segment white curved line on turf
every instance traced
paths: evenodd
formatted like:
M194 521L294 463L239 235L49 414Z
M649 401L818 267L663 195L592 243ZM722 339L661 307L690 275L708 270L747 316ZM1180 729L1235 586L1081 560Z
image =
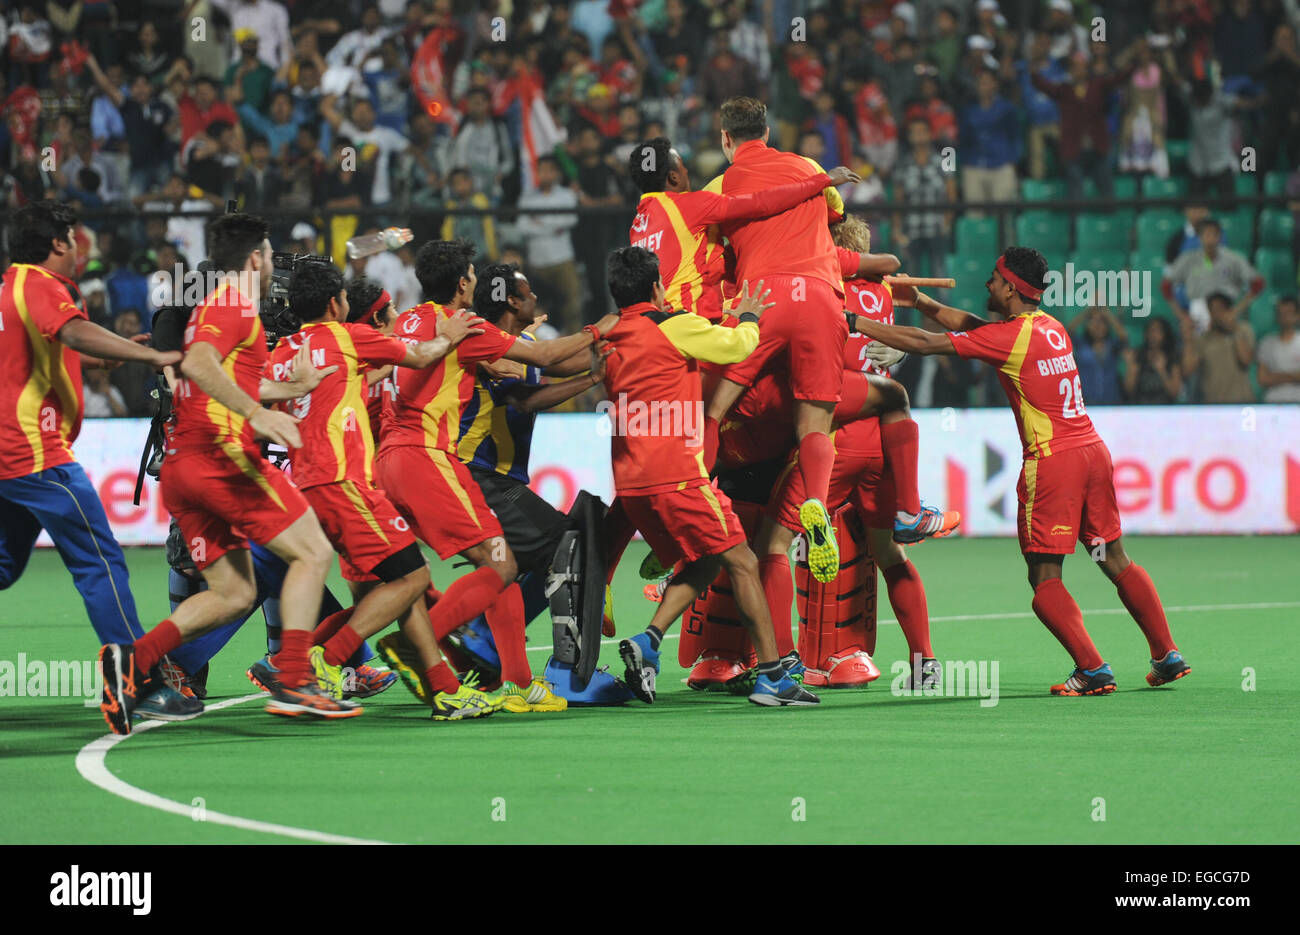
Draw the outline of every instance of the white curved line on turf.
M109 733L89 743L78 752L76 759L77 770L86 780L112 794L143 806L178 815L193 818L194 806L165 798L129 784L112 774L105 764L107 753L130 736ZM340 835L249 819L205 809L202 822L223 825L249 831L285 836L318 843L368 845L392 843ZM205 714L266 696L262 692L230 699L206 706ZM133 726L132 735L164 726L169 722L149 720Z
M1165 606L1165 613L1192 613L1247 610L1288 609L1300 608L1300 602L1266 602L1206 605ZM1016 612L962 615L931 616L928 622L966 622L990 620L1036 619L1034 612ZM1081 611L1085 615L1128 615L1127 608L1109 608ZM528 647L529 652L553 650L553 645ZM893 618L880 618L877 624L897 624L897 620ZM621 642L619 638L601 640L601 645L613 645ZM663 640L679 639L679 633L664 635Z

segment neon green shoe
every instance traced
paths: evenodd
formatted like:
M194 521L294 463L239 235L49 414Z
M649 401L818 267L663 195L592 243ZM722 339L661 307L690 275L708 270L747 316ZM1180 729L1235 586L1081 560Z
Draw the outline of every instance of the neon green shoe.
M535 678L525 690L510 682L504 682L495 694L501 698L503 710L512 713L555 712L567 710L568 700L553 693L551 684L540 678Z
M800 521L807 533L808 565L815 579L824 584L835 580L839 572L839 553L831 519L825 507L820 500L811 497L801 505L799 511Z
M429 705L433 694L426 681L418 652L408 638L399 630L380 638L375 645L379 654L393 672L397 673L403 683L422 703Z
M484 691L480 686L480 676L476 670L471 670L461 679L462 687L479 692L488 703L492 712L503 710L507 696L503 691L504 685L493 692Z
M333 700L342 700L344 688L344 680L341 666L331 665L325 662L324 655L324 647L320 645L313 645L309 651L309 660L318 684Z
M456 693L438 692L434 698L432 706L432 719L436 721L447 721L490 716L495 709L486 694L462 683Z

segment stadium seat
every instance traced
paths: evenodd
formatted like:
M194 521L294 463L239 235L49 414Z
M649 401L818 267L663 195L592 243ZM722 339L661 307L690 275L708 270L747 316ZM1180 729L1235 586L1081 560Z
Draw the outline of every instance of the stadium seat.
M1127 249L1131 236L1131 226L1125 224L1118 216L1109 214L1079 214L1075 221L1075 242L1077 251L1094 250L1114 251Z
M946 275L956 279L959 284L974 281L982 283L987 279L995 259L993 252L989 251L986 255L962 254L950 254L946 259Z
M1128 268L1132 270L1145 270L1150 271L1157 280L1163 275L1163 271L1166 264L1165 257L1162 251L1152 252L1134 251L1129 258Z
M1186 179L1173 177L1161 179L1155 176L1143 176L1141 184L1141 190L1143 198L1153 199L1162 198L1175 198L1185 195L1187 191Z
M1065 199L1066 195L1066 185L1063 179L1026 179L1021 182L1021 199L1026 202L1033 202Z
M890 251L892 223L887 220L882 220L871 223L870 227L872 235L871 242L871 251L877 253Z
M1276 304L1279 294L1272 292L1266 287L1265 291L1255 298L1247 310L1246 317L1256 334L1257 338L1277 330L1276 319Z
M1190 141L1184 140L1168 139L1165 145L1171 172L1180 175L1186 171L1186 166L1190 148Z
M1070 240L1070 227L1068 215L1042 210L1022 212L1016 219L1015 227L1016 239L1019 244L1035 247L1046 255L1052 254L1060 258L1068 251Z
M1138 186L1137 180L1134 176L1124 175L1116 175L1113 179L1113 189L1115 198L1123 200L1129 200L1133 199L1137 196Z
M1254 266L1266 282L1265 289L1281 292L1294 291L1296 287L1296 268L1288 249L1264 246L1259 248L1254 255Z
M1091 250L1089 251L1077 251L1071 254L1068 258L1076 270L1106 271L1111 270L1124 270L1128 268L1127 254L1121 251Z
M1263 194L1274 196L1281 196L1286 194L1288 175L1285 171L1274 171L1269 173L1264 177L1263 190Z
M1234 176L1234 191L1236 195L1252 196L1257 194L1257 176L1253 173L1246 173L1242 172Z
M990 251L999 249L998 220L994 217L976 217L962 216L957 219L955 226L956 250L958 254L987 256Z
M1225 246L1249 256L1253 245L1256 209L1249 206L1244 206L1232 212L1214 215L1221 225Z
M1290 250L1294 231L1294 219L1291 213L1283 209L1268 208L1261 212L1259 218L1259 247L1281 247Z
M1167 209L1153 209L1144 212L1138 216L1136 225L1137 235L1136 251L1146 254L1162 254L1170 238L1183 227L1184 220L1181 214Z

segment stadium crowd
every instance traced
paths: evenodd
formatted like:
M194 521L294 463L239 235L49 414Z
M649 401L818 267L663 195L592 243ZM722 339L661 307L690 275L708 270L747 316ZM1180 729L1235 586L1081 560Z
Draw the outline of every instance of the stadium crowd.
M858 169L863 181L841 188L848 209L870 220L878 248L896 251L907 270L979 286L988 271L952 269L962 258L962 223L977 224L979 203L1089 198L1277 196L1277 210L1187 207L1183 223L1162 231L1153 315L1140 321L1121 308L1066 309L1091 403L1300 401L1300 339L1297 333L1295 212L1300 212L1299 4L1294 0L1157 0L1148 4L1054 0L842 0L410 0L121 0L14 2L1 22L0 161L8 209L42 198L63 198L83 210L80 286L91 318L128 337L148 329L156 308L169 303L176 273L205 257L204 224L229 201L272 218L276 248L331 253L348 272L383 282L400 310L419 301L412 249L346 262L347 238L391 223L412 226L417 237L468 238L486 262L515 262L528 271L550 320L566 333L609 312L603 257L624 236L639 196L626 161L638 140L671 137L699 185L724 169L717 114L722 100L745 93L768 103L775 147ZM912 358L898 372L917 405L996 405L1001 397L993 379L966 360ZM128 365L86 379L87 416L149 415L154 407L148 367ZM1047 217L1066 237L1054 262L1067 258L1073 212ZM965 212L917 206L960 203ZM1080 236L1071 259L1089 256ZM1001 240L1017 240L1003 216Z

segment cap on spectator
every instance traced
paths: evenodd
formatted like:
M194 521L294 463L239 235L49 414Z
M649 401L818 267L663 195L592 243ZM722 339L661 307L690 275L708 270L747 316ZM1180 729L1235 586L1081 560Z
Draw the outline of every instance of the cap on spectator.
M1049 7L1051 10L1073 15L1074 11L1072 3L1068 0L1050 0Z
M106 286L102 279L96 277L94 278L84 279L80 282L78 287L83 296L106 292Z
M251 28L247 27L242 27L234 31L234 37L237 45L242 45L250 39L257 40L257 33Z
M901 19L907 24L907 30L909 34L913 33L916 29L917 23L917 14L914 6L909 2L903 2L894 7L891 15L895 18Z
M977 50L983 52L989 52L993 50L995 46L994 42L990 39L980 34L973 34L967 40L967 50Z
M984 12L986 11L1001 12L997 0L978 0L975 6L976 12Z
M305 222L299 222L292 228L291 235L291 239L296 241L307 239L315 240L316 236L316 232L312 226Z

